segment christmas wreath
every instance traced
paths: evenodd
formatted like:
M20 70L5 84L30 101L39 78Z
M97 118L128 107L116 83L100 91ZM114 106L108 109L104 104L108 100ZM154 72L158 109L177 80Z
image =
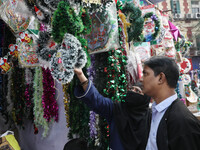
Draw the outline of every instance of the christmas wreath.
M150 13L147 13L143 16L144 20L148 20L146 19L151 18L155 25L154 32L151 36L150 34L150 37L146 38L144 38L144 42L155 40L160 30L160 22L157 15L153 14L153 12L148 12Z
M57 80L63 84L69 83L73 78L74 74L74 67L79 68L83 68L85 65L87 61L87 59L86 55L82 49L81 44L77 38L70 34L66 33L63 41L60 48L52 57L50 63L50 68L52 76Z
M131 24L130 27L129 26L127 30L128 34L128 42L133 41L131 40L138 41L142 41L143 37L142 39L142 33L143 29L144 19L141 15L142 14L140 9L137 7L135 7L133 3L125 3L125 5L123 6L121 11L123 12Z

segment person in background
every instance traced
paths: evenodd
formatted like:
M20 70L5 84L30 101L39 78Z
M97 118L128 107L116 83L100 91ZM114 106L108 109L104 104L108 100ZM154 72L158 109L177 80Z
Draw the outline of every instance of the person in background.
M179 76L179 70L177 65L172 58L161 56L155 56L144 62L143 76L140 80L142 84L142 89L138 94L134 91L128 91L124 102L114 102L110 99L102 96L90 81L86 78L81 69L74 68L75 73L80 81L80 85L74 91L75 96L86 103L90 109L106 118L109 124L110 134L110 148L113 150L199 150L200 146L200 122L187 108L178 98L175 90ZM150 97L154 100L151 110L149 106Z
M64 145L64 149L62 150L87 150L88 148L87 149L87 144L86 140L79 138L75 138L77 139L73 139L69 141Z

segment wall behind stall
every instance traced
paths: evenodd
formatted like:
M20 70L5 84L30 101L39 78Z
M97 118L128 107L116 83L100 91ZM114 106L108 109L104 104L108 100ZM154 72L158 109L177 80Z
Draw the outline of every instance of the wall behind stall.
M66 122L65 112L63 100L63 96L62 85L58 83L56 83L57 90L56 95L57 98L58 96L57 102L59 109L59 121L51 124L48 136L46 138L42 138L43 129L39 128L39 133L35 135L34 132L34 128L32 123L30 122L32 121L26 121L25 124L25 128L24 130L19 128L19 143L22 149L23 150L63 150L63 148L65 144L68 140L67 136L68 134L68 129L66 126L67 123Z

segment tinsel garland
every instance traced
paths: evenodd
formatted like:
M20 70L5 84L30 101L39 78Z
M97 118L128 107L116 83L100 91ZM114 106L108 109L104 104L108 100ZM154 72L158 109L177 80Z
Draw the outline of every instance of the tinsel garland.
M30 118L28 119L33 120L33 116L34 118L33 113L33 74L31 69L30 68L26 68L25 71L25 79L26 83L25 96L25 108L26 114L25 114L27 118Z
M14 60L16 61L13 61L13 69L10 71L12 71L11 78L12 83L11 84L11 99L13 102L14 106L12 111L13 117L13 119L17 125L24 126L23 118L25 115L25 109L24 111L25 102L24 97L25 99L24 93L25 95L25 78L24 74L25 70L23 68L19 68L18 64L18 60Z
M44 113L43 117L49 122L50 122L52 118L53 119L57 122L58 122L58 107L57 103L55 99L55 94L54 81L51 75L51 73L49 69L46 69L42 68L43 74L43 90L42 101Z
M120 8L121 10L125 15L131 24L130 27L129 26L127 30L128 34L128 42L133 41L131 40L136 41L140 42L143 41L143 36L142 34L144 21L143 17L140 15L142 14L140 9L139 7L135 7L133 3L125 3L125 4L123 7L122 5L119 0L117 3L117 7L118 11Z
M42 105L42 98L43 90L43 86L42 79L43 81L42 73L42 69L41 67L37 67L35 68L34 83L34 96L33 94L34 102L34 106L33 110L34 114L34 122L37 127L39 126L43 126L41 127L44 128L43 137L46 137L48 133L49 129L48 123L44 117L43 118L44 114L44 113Z
M92 111L90 111L90 123L89 121L90 129L90 137L92 138L96 138L97 136L96 121L96 113ZM91 55L91 66L87 69L88 75L89 80L93 82L95 80L93 80L95 76L95 71L94 67L95 59L94 55Z
M89 120L89 110L87 106L81 101L77 99L74 95L74 89L79 83L77 77L75 76L73 80L70 82L70 86L68 90L69 90L68 92L70 96L69 113L70 120L69 121L69 125L70 127L68 135L69 139L75 138L74 137L74 135L79 135L79 137L88 139L89 135L89 128L88 124ZM84 69L83 70L85 73Z
M160 31L160 22L157 15L153 14L153 12L148 12L150 13L146 13L143 17L145 21L147 19L149 18L153 19L152 20L155 24L154 33L150 36L152 37L144 38L144 42L149 42L155 40L157 36Z
M53 15L52 28L52 33L54 41L58 42L56 43L61 43L65 34L65 33L69 33L73 35L76 35L80 33L84 30L84 26L80 16L76 15L75 11L74 10L70 5L69 2L67 2L61 1L58 5L58 7L56 11L55 11Z
M94 82L95 86L101 95L106 96L104 97L108 96L103 92L103 90L105 87L107 82L107 78L104 78L108 75L106 74L108 73L104 72L104 68L108 66L107 62L108 56L109 58L108 52L103 52L105 53L98 53L94 55L95 57L95 62L94 66L95 70L95 75ZM98 150L107 149L109 146L109 129L107 128L108 124L105 118L104 118L100 116L97 119L98 124L97 129L97 140L94 141L94 143L91 143L90 146L91 149Z
M63 97L65 112L66 120L67 124L67 128L71 127L68 125L70 124L69 121L70 121L69 114L69 110L70 96L68 92L67 93L69 86L69 84L65 84L64 86L63 84L63 93L64 93Z
M13 101L11 99L11 90L12 80L11 79L12 75L12 71L10 71L7 73L8 77L7 91L7 95L6 100L7 98L7 102L9 105L7 107L7 111L10 117L11 115L12 117L12 113L14 105Z

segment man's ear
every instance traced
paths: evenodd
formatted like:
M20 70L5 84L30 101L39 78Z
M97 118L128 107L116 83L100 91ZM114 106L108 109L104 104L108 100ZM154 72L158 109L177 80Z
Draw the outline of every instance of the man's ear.
M159 79L158 82L159 84L163 84L166 80L166 77L164 73L162 72L158 75Z

